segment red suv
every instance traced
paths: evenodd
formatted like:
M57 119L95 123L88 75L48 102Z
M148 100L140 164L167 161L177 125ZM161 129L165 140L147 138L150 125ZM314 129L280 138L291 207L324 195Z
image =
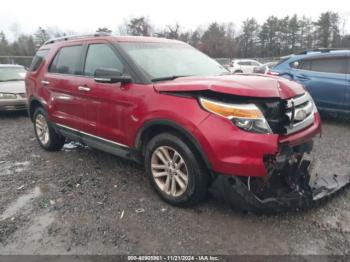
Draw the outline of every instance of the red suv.
M182 205L194 204L205 197L209 189L215 196L222 197L234 205L246 210L276 210L312 201L312 192L308 183L307 163L302 156L312 150L312 138L320 133L320 118L312 99L302 86L294 82L276 77L257 75L232 75L222 66L194 48L180 41L147 37L115 37L103 35L66 37L50 40L39 49L27 74L26 83L30 115L38 142L46 151L60 150L67 139L78 141L94 148L143 163L152 184L161 197L171 204Z

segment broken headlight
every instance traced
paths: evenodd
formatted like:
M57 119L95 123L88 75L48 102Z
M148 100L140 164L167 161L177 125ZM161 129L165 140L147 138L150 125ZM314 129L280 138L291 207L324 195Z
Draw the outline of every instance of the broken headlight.
M203 108L210 112L221 116L227 118L233 122L237 127L241 129L249 132L262 133L273 133L269 125L260 109L254 104L230 104L209 100L204 98L200 98L200 102Z
M18 97L14 94L8 93L0 93L0 99L15 99Z

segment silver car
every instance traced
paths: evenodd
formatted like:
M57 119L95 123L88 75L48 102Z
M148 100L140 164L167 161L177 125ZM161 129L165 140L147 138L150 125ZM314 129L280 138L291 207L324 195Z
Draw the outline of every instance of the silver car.
M0 111L6 111L27 110L27 103L25 87L24 79L26 74L26 71L24 67L19 65L14 65L0 64Z

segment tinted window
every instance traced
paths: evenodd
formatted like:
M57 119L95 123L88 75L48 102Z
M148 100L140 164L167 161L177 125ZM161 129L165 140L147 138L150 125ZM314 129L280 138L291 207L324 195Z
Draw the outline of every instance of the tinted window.
M59 52L56 55L49 69L49 72L65 74L81 74L81 57L82 47L81 45L79 46L73 46L61 48Z
M322 72L337 73L341 74L342 72L344 75L345 71L345 66L344 68L345 63L345 59L335 58L331 58L333 59L322 59L312 60L311 66L311 70L313 71Z
M300 63L298 68L304 70L311 70L311 60L305 60Z
M29 71L36 71L38 69L42 62L46 57L49 51L50 50L38 50L32 61L32 62L29 68Z
M248 66L249 65L250 67L251 63L252 62L246 61L242 61L237 63L240 65L244 65Z
M350 59L347 59L347 74L350 74Z
M302 61L298 68L301 69L306 70L317 71L315 72L335 73L344 74L345 72L345 59L343 58L327 58L323 59L319 59L307 60Z
M86 75L93 76L97 68L98 69L102 69L100 68L109 69L116 69L121 72L123 72L123 65L117 56L109 46L104 44L92 44L94 45L90 45L88 51L85 64L84 74Z

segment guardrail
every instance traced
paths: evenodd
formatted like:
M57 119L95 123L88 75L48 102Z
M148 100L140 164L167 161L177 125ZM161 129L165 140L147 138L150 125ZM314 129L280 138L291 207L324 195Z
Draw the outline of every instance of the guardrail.
M0 64L17 64L22 65L26 67L29 67L33 58L33 56L0 56Z

